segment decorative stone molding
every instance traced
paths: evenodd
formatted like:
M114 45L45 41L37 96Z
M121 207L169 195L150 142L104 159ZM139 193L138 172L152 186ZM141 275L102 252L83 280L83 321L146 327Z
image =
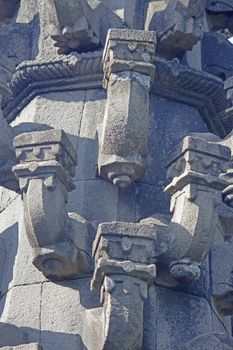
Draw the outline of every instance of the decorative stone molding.
M173 215L171 220L165 229L169 237L169 242L168 249L163 258L169 265L170 273L176 280L189 281L199 278L200 274L200 264L209 252L211 248L214 236L217 213L217 208L222 202L221 191L226 187L227 182L220 178L220 174L226 171L226 167L230 157L230 152L229 148L216 143L209 142L196 136L187 136L183 140L175 149L171 154L168 166L168 177L171 182L164 190L171 195L171 211Z
M168 99L173 100L190 105L198 109L209 130L214 133L222 137L225 137L228 131L227 127L228 123L225 116L226 102L226 95L224 89L224 82L219 78L204 72L196 70L181 64L177 58L170 61L160 58L156 58L155 63L155 79L151 91L157 95Z
M19 179L20 189L23 196L23 200L26 232L30 243L34 250L34 257L33 264L49 278L58 279L65 278L82 274L90 270L87 254L79 249L75 243L79 233L75 231L75 217L69 218L66 208L67 196L68 192L74 189L74 184L71 178L75 173L75 167L77 163L77 157L76 152L63 130L49 130L45 131L27 133L17 136L14 141L14 145L17 159L19 164L12 169Z
M90 88L100 87L101 85L103 75L102 60L102 51L97 51L95 52L91 52L79 54L74 52L69 55L61 55L48 60L26 61L18 66L10 84L10 89L12 93L12 96L8 103L4 105L3 113L8 122L12 121L20 112L33 98L39 94L58 91L75 90Z
M37 95L49 92L95 88L100 88L103 77L102 50L97 52L85 53L80 54L74 53L66 56L62 55L49 60L26 61L18 66L9 87L13 96L3 106L3 113L8 122L12 121L29 102ZM180 64L178 60L168 61L157 56L154 61L155 67L155 77L152 83L151 93L172 100L187 104L198 109L203 119L206 123L210 131L223 137L231 130L231 121L229 121L229 115L225 113L226 105L226 97L222 80L214 76L188 67Z
M96 266L92 282L92 288L100 292L103 305L103 341L102 350L113 349L132 350L141 349L142 345L143 325L143 309L144 301L147 297L148 285L153 282L156 276L156 267L153 262L153 258L155 246L156 231L154 225L148 225L118 222L104 223L99 225L96 239L93 246L93 251ZM120 338L115 335L120 333Z
M111 29L109 31L103 56L104 66L104 79L103 83L107 90L107 100L102 133L100 140L100 147L98 163L99 175L103 178L110 181L115 185L122 187L126 187L144 176L145 170L143 163L143 159L147 154L148 134L149 112L149 93L152 80L153 81L155 72L154 61L154 56L156 40L155 33L142 31L121 29ZM116 105L116 101L121 102Z

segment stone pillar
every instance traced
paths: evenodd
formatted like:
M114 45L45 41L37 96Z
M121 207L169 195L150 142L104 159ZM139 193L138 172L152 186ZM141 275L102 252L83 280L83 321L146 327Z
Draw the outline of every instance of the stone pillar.
M108 180L121 187L125 187L144 176L146 170L143 163L143 158L147 155L149 111L149 94L151 82L154 77L155 68L153 64L156 40L155 33L135 30L117 29L111 29L108 34L103 58L104 64L104 85L107 89L107 102L103 124L103 128L100 140L100 147L98 165L100 177Z
M100 224L98 230L97 237L93 247L96 266L94 276L92 282L92 287L101 293L101 300L103 304L103 343L102 350L140 350L142 346L143 326L143 313L144 301L147 297L148 293L148 285L153 282L156 276L156 267L153 263L156 233L155 226L151 225L138 224L118 222Z

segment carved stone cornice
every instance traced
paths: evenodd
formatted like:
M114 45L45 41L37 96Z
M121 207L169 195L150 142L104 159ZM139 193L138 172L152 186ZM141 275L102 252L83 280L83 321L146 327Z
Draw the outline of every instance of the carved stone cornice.
M79 54L75 52L69 55L61 55L48 60L26 61L18 66L10 84L10 88L12 95L10 99L3 109L3 114L9 122L14 119L17 115L36 95L49 92L91 88L98 87L102 85L103 70L102 65L102 51L92 52Z
M226 136L227 132L227 126L225 114L226 104L226 94L224 90L224 82L219 78L209 74L189 67L181 64L178 59L175 59L170 61L160 58L156 58L155 62L156 72L154 83L152 87L152 92L159 96L196 107L199 111L209 130L210 131L222 137Z
M103 77L102 51L83 53L82 54L74 53L58 56L50 60L26 61L18 66L9 87L13 96L3 105L3 113L8 122L13 120L20 112L33 98L39 94L56 91L62 91L80 89L97 88L101 88ZM208 127L209 131L224 137L229 131L229 117L224 113L227 106L226 97L222 80L205 72L199 71L181 64L177 59L171 61L156 57L154 62L155 66L155 78L152 84L151 92L159 96L193 106L199 110L202 117Z

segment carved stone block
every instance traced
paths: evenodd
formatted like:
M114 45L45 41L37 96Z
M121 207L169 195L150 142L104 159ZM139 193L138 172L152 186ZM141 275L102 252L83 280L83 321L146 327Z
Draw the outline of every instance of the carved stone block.
M99 40L93 31L85 16L83 14L81 6L79 1L63 1L53 0L48 2L47 7L48 5L47 11L48 9L51 19L50 30L50 34L55 43L54 47L58 47L58 53L61 54L68 53L73 50L82 51L82 50L87 51L95 49L99 46Z
M200 40L203 26L203 18L205 7L205 1L201 0L189 0L185 1L179 0L165 0L163 1L151 1L148 5L147 16L145 26L145 30L155 30L158 35L158 44L157 51L159 55L168 59L181 56L186 50L192 50L193 46Z
M104 54L104 84L107 89L107 102L102 132L100 142L100 148L98 164L99 172L100 176L113 182L113 184L125 187L144 176L145 170L143 159L146 156L148 140L149 98L150 83L154 76L155 69L153 64L156 40L154 32L148 32L122 29L122 30L113 29L109 31Z
M82 265L85 254L81 254L74 242L74 236L79 233L73 231L77 228L74 223L75 218L70 219L66 210L67 192L74 189L74 184L71 177L75 175L75 167L77 163L77 154L65 133L61 130L50 130L46 131L36 132L22 134L16 137L14 143L17 159L19 164L15 166L13 170L19 179L20 187L23 197L26 230L29 241L34 250L35 255L33 264L47 276L51 278L63 278L80 274L83 269L86 270L86 264ZM52 207L50 203L55 203Z
M198 184L217 189L223 189L227 185L225 181L219 178L220 174L226 171L228 162L230 158L230 152L229 148L211 142L207 142L203 139L196 137L187 136L183 140L175 149L175 150L171 152L168 164L168 170L167 175L168 179L173 179L173 180L166 190L171 194L172 194L178 191L186 185L192 183L198 185Z
M93 252L96 264L95 271L92 281L92 288L101 292L101 299L103 303L103 315L104 319L103 330L103 345L102 350L112 349L116 350L120 348L126 350L141 349L142 344L143 318L143 302L147 298L148 286L156 278L156 267L153 262L155 247L156 230L154 225L114 222L99 224L96 240L93 247ZM115 333L121 331L121 339L117 338Z
M170 248L167 253L167 259L171 261L170 266L170 272L175 279L187 280L197 279L200 275L199 266L201 262L210 251L213 240L215 229L215 220L217 217L217 206L222 203L221 191L226 187L227 182L220 178L220 174L226 170L227 163L230 158L230 152L229 148L213 142L204 139L204 134L203 138L187 136L183 140L171 153L168 169L168 178L172 180L165 190L172 195L171 204L172 219L167 229L170 234Z

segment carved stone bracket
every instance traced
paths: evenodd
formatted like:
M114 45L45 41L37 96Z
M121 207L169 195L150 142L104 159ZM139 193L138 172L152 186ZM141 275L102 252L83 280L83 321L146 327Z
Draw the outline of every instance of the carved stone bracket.
M143 163L143 157L145 157L147 152L148 134L149 110L149 94L151 82L154 78L155 68L153 64L156 40L155 33L142 31L121 29L113 29L109 31L103 58L104 62L104 85L107 89L107 101L100 144L100 148L98 164L99 172L100 176L108 180L121 187L125 187L144 176L145 170Z
M100 292L103 305L103 343L102 350L115 350L119 349L126 350L140 350L142 345L143 325L143 307L144 301L147 297L148 285L153 282L156 276L156 267L153 262L156 232L153 225L148 225L129 223L114 222L112 223L104 223L99 225L96 240L93 246L93 250L96 265L92 283L92 288ZM121 337L116 336L120 331Z
M64 132L59 130L47 130L49 131L34 132L22 134L16 137L14 141L14 145L17 159L19 163L13 169L19 180L20 187L23 197L26 232L30 243L34 250L34 257L33 264L48 277L53 278L64 278L79 275L89 270L88 261L88 256L85 260L85 253L80 251L75 242L75 236L78 236L79 232L74 232L75 225L68 215L66 208L67 196L68 192L74 189L74 184L71 178L75 173L75 167L77 163L77 155L72 145Z
M170 261L170 273L175 279L188 281L196 279L200 276L200 264L205 257L209 252L211 248L214 236L217 213L216 207L222 203L221 191L225 188L227 182L220 178L220 174L226 171L226 167L230 157L230 152L229 148L216 143L209 142L203 139L193 136L186 136L171 154L168 166L168 177L171 181L165 190L172 196L171 201L171 211L173 215L171 220L166 229L170 237L170 246L166 254L167 261Z

